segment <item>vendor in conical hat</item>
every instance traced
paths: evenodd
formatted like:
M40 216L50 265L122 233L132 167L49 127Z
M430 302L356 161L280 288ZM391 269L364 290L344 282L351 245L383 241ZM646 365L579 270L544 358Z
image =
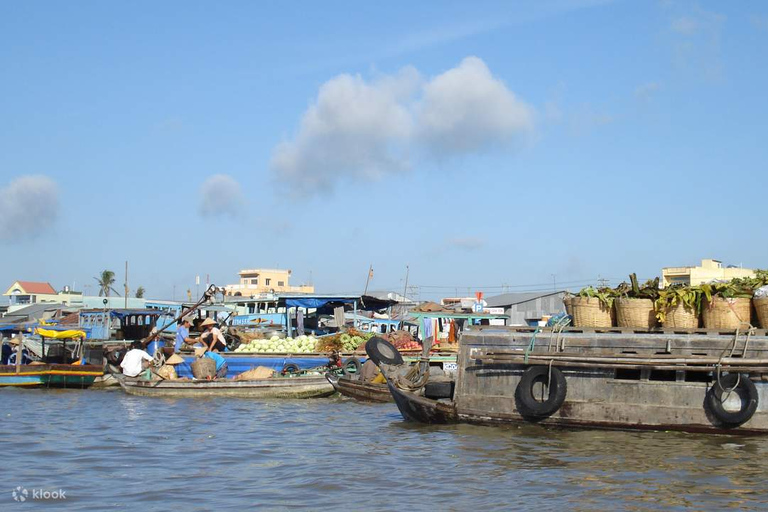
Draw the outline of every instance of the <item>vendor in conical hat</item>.
M165 364L157 371L158 375L167 380L172 380L178 378L178 374L174 366L179 364L184 363L184 359L176 354L172 354L165 362Z
M22 334L18 333L4 344L2 348L2 359L0 360L0 364L4 364L15 365L18 357L18 348L22 343L24 339ZM26 348L22 348L21 357L21 364L28 364L32 361Z
M201 336L201 340L205 348L210 351L224 351L226 347L226 341L222 333L214 320L210 318L206 318L199 326L203 329L203 333Z

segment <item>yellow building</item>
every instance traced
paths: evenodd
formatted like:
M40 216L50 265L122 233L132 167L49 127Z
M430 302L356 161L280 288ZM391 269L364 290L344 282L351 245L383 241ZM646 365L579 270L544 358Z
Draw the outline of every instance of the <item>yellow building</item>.
M314 286L308 285L291 286L289 282L292 270L270 269L244 269L239 272L240 280L239 284L226 285L227 295L238 296L247 296L270 292L277 293L283 292L306 293L314 293Z
M709 282L713 280L729 280L735 278L750 277L754 277L755 273L754 270L733 266L723 267L722 262L717 260L709 259L703 259L700 266L694 267L667 267L662 269L662 281L661 286L664 287L674 284L696 285Z

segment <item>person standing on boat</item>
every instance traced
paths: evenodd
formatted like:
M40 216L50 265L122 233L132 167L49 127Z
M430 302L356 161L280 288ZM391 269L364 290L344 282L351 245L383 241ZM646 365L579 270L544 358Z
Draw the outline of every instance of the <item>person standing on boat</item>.
M176 338L174 346L174 353L179 353L182 347L185 343L189 345L194 345L195 342L196 341L189 337L189 330L192 323L190 317L184 317L181 322L177 328L176 334Z
M136 341L131 345L132 349L126 353L120 365L124 375L130 377L136 377L149 368L149 364L153 361L153 357L141 348L142 345L140 341Z
M205 348L210 352L223 351L226 349L226 341L224 336L213 319L207 317L200 325L204 330L201 339Z
M205 348L199 348L195 350L195 355L198 357L206 357L211 359L215 362L216 366L216 373L215 378L226 378L228 371L228 366L225 359L219 353L215 352L209 351Z

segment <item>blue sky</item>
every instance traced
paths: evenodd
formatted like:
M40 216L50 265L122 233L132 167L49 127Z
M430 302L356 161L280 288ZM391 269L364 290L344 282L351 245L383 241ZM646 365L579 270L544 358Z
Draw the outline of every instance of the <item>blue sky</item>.
M543 289L554 281L576 287L603 276L618 281L633 271L646 278L660 274L660 267L693 264L708 257L752 267L768 267L764 198L767 171L768 5L761 2L614 1L504 2L93 2L2 2L0 10L0 284L20 279L50 281L54 286L95 284L92 277L107 267L121 274L125 260L130 260L132 289L142 284L151 297L165 298L193 286L197 273L220 285L236 281L239 268L284 267L294 270L294 285L311 278L320 292L361 292L369 263L374 267L373 289L402 289L406 266L423 299L465 292Z

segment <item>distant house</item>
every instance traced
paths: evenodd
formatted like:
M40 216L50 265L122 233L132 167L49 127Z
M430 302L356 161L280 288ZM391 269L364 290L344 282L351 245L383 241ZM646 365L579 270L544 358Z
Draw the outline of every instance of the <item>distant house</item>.
M560 313L565 310L563 301L566 291L557 291L555 292L509 293L491 297L485 299L487 309L496 308L503 308L505 313L509 318L506 325L513 326L537 325L542 318Z
M722 261L711 259L703 259L700 266L672 267L666 267L662 269L662 278L661 287L663 288L673 284L692 285L697 285L709 282L715 280L730 280L736 278L754 277L755 271L751 269L734 266L735 265L723 266Z
M291 270L275 269L244 269L239 272L240 280L238 284L225 285L226 294L230 296L244 297L266 293L282 293L286 292L299 293L305 293L309 294L314 293L314 286L304 284L297 286L290 285L289 282L292 272Z
M41 302L53 302L57 300L57 293L50 283L45 282L15 281L3 295L8 296L11 306L27 304L33 304Z

